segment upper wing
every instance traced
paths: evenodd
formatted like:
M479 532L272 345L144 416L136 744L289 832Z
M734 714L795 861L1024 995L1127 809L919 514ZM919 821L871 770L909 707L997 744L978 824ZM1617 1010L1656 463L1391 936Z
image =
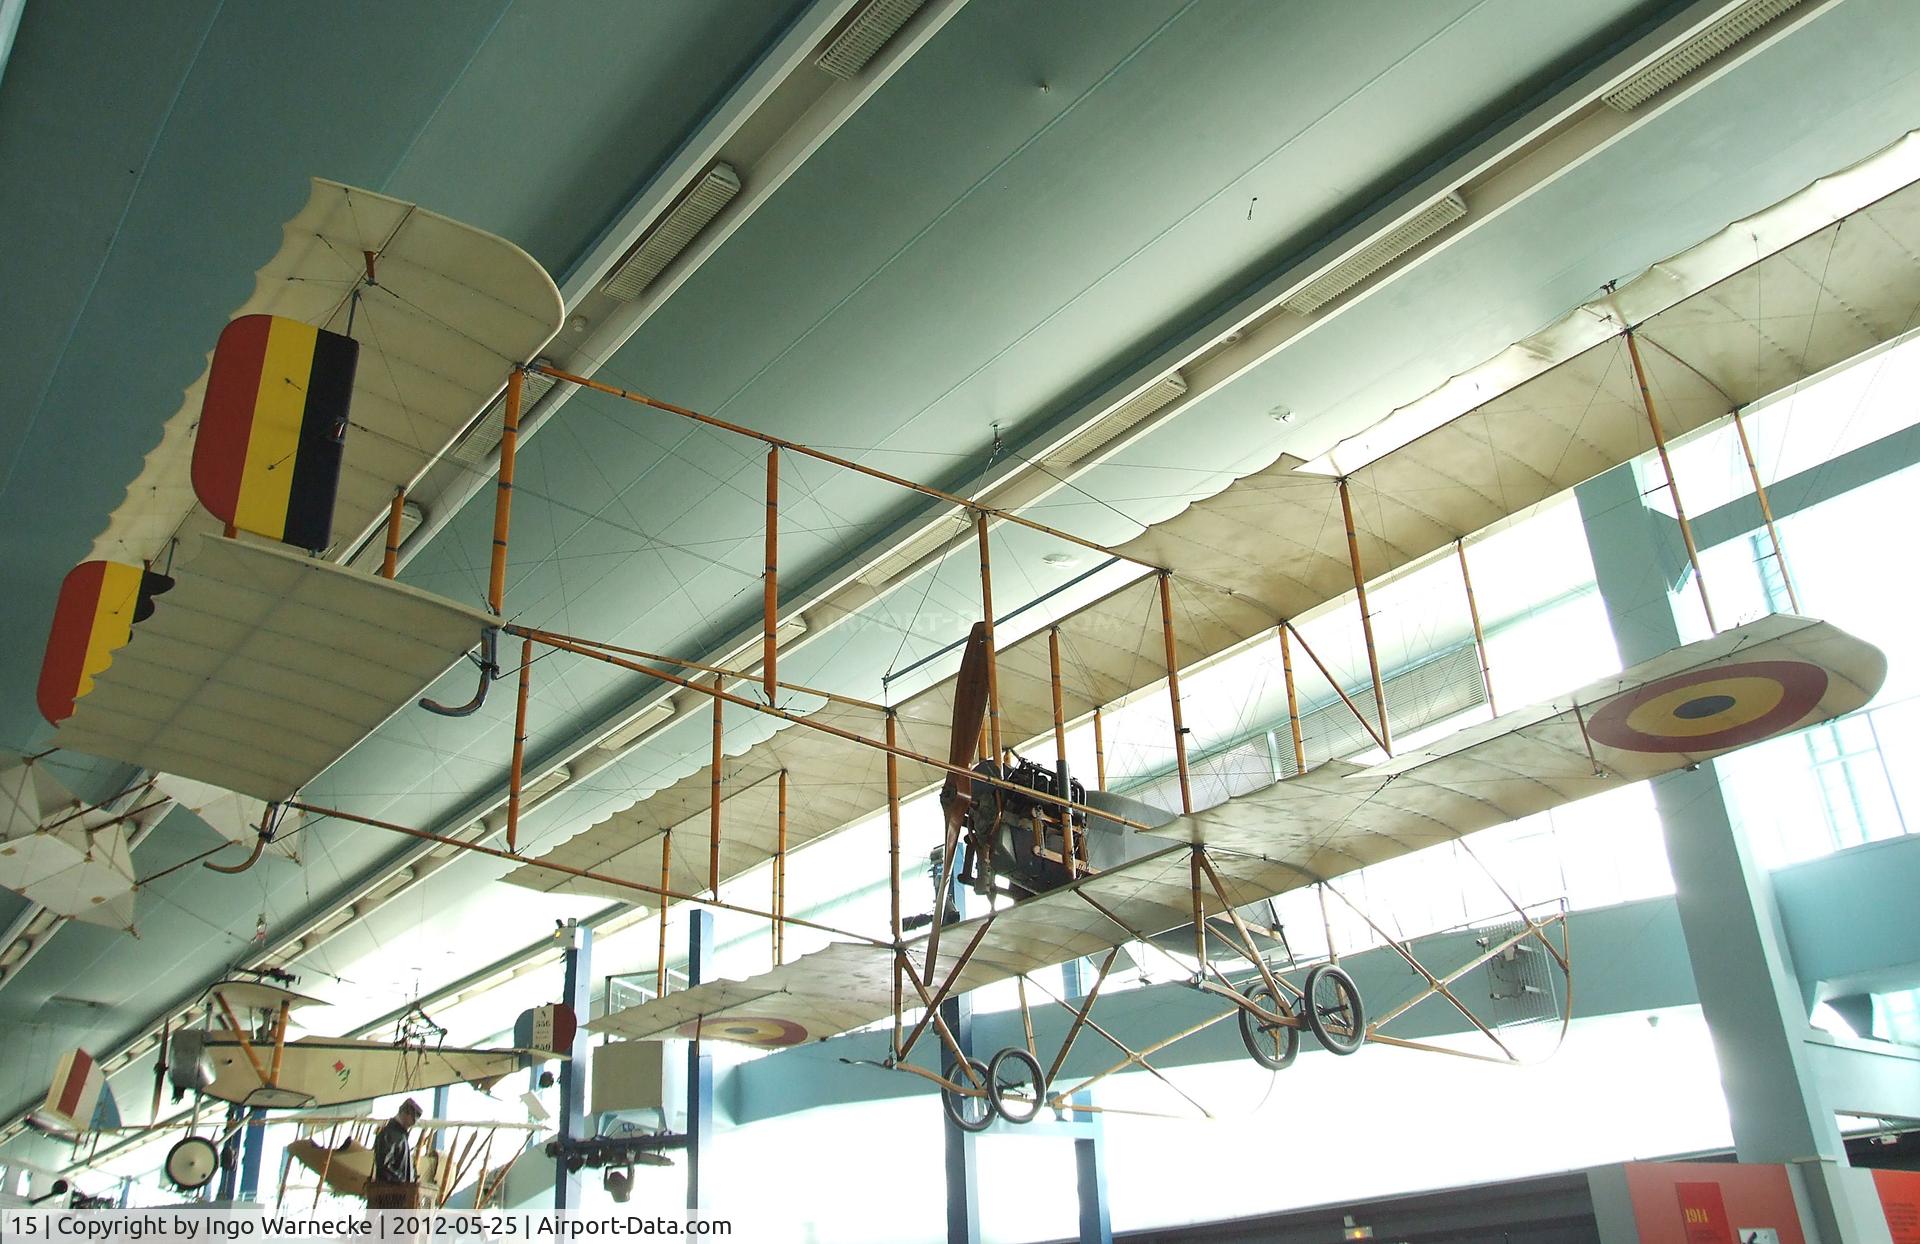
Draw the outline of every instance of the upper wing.
M1822 621L1779 614L1678 649L1547 704L1520 709L1369 769L1336 761L1146 832L1208 847L1227 898L1236 907L1664 772L1857 709L1877 692L1887 668L1879 650ZM836 943L748 981L714 981L606 1016L591 1029L639 1039L697 1035L777 1047L827 1037L880 1019L893 1012L893 950L872 943ZM948 955L980 938L954 989L965 991L1192 922L1193 892L1188 852L1176 846L942 932ZM924 937L906 946L914 963L924 962Z

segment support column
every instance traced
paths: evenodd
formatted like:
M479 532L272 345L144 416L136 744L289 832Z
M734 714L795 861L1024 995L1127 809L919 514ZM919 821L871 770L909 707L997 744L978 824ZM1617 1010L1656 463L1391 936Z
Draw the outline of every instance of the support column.
M1113 1244L1106 1180L1103 1125L1100 1114L1089 1112L1083 1116L1085 1133L1074 1140L1079 1214L1079 1239L1082 1244ZM1073 959L1062 966L1064 997L1073 1004L1084 1000L1088 987L1085 977L1086 959ZM1077 1105L1091 1105L1091 1092L1075 1093L1070 1100Z
M573 1010L578 1022L569 1058L561 1061L559 1076L559 1104L556 1135L563 1155L569 1141L587 1138L585 1112L589 1046L586 1024L591 1016L591 970L592 926L570 921L565 930L563 1001ZM554 1208L558 1210L579 1209L581 1202L579 1174L569 1171L565 1156L555 1157Z
M1688 955L1721 1072L1739 1161L1786 1164L1795 1175L1809 1236L1825 1243L1890 1240L1883 1218L1850 1174L1841 1136L1831 1109L1825 1104L1803 1040L1810 1027L1767 874L1753 859L1748 843L1729 817L1713 763L1655 779L1652 786L1664 833ZM1675 521L1645 506L1632 464L1608 472L1576 490L1601 595L1624 666L1648 659L1681 644L1670 591L1689 561Z
M242 1131L242 1145L237 1200L244 1202L258 1201L258 1191L265 1144L266 1112L263 1107L252 1107L247 1112L247 1122Z
M980 1193L977 1146L978 1137L956 1127L943 1111L941 1115L945 1146L947 1244L980 1244ZM960 1048L972 1056L970 994L956 992L941 1004L941 1016ZM949 873L949 892L962 920L966 918L968 892L955 882L958 869ZM959 1074L951 1050L941 1042L941 1072L951 1080ZM947 896L935 895L935 911L939 911Z
M713 1126L713 1059L697 1038L688 1043L687 1090L687 1171L686 1208L691 1213L700 1212L706 1199L702 1179L709 1153ZM701 983L714 952L713 913L702 907L691 912L689 918L688 976L690 987Z

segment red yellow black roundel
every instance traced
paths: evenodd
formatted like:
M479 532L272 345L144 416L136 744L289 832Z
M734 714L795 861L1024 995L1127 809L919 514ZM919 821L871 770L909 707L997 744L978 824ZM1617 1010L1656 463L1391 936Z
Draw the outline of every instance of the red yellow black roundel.
M793 1046L804 1042L807 1036L806 1029L798 1023L773 1017L753 1016L724 1016L683 1025L679 1034L690 1038L705 1037L770 1048Z
M105 561L88 561L77 566L63 579L45 651L37 689L37 703L45 719L57 725L73 713L76 700L92 689L94 676L110 665L112 653L130 640L132 626L152 614L152 597L172 587L172 579L137 566Z
M251 315L234 319L222 332L212 362L194 448L191 474L197 496L212 514L226 524L306 549L319 551L331 543L331 524L358 350L353 339L279 316Z
M1753 743L1793 727L1818 705L1828 686L1828 674L1821 667L1801 661L1779 660L1729 663L1657 680L1608 702L1587 721L1592 741L1624 751L1667 753L1708 753Z

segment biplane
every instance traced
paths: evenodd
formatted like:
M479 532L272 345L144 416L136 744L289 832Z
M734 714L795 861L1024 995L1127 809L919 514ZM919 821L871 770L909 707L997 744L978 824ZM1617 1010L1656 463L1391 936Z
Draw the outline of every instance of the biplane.
M208 1098L237 1107L310 1111L464 1083L485 1091L512 1073L570 1055L577 1023L570 1009L555 1003L523 1013L514 1030L527 1044L496 1049L447 1046L444 1031L417 1009L401 1024L392 1042L305 1035L289 1037L295 1010L321 1002L272 980L234 977L211 985L204 996L205 1028L172 1031L155 1069L154 1116L158 1118L162 1079L171 1087L174 1102L194 1094L193 1118L183 1123L158 1123L131 1130L187 1130L168 1152L164 1169L175 1186L191 1191L204 1185L218 1169L219 1143L199 1133L199 1103ZM44 1130L73 1137L124 1130L98 1062L77 1049L62 1058L43 1104L33 1118ZM307 1113L302 1123L351 1123L356 1120ZM339 1176L349 1180L358 1159L349 1151Z
M978 1064L947 1032L938 1004L959 992L1104 950L1105 962L1070 1031L1101 1030L1089 1012L1123 942L1160 947L1198 988L1223 997L1255 1059L1276 1068L1292 1061L1304 1029L1334 1053L1401 1040L1386 1029L1407 1005L1374 1018L1338 961L1296 965L1259 904L1308 885L1343 899L1334 881L1362 867L1854 711L1876 693L1885 663L1872 646L1812 618L1774 615L1715 635L1564 696L1397 755L1366 594L1383 576L1456 554L1470 611L1469 539L1654 448L1677 501L1666 439L1740 417L1740 407L1902 331L1920 292L1911 185L1857 208L1879 228L1869 236L1801 203L1765 231L1785 244L1768 258L1715 241L1572 312L1517 361L1502 355L1498 396L1468 404L1458 384L1312 464L1288 455L1112 547L996 506L551 366L536 357L562 319L552 280L515 247L395 201L319 181L310 201L101 542L64 588L40 688L56 744L208 783L292 810L511 861L509 882L656 901L663 919L673 901L744 911L771 922L775 968L747 981L712 981L599 1020L596 1030L640 1039L689 1034L780 1047L893 1018L892 1066L936 1079L955 1122L971 1128L1071 1104L1029 1042ZM757 443L766 450L766 565L757 662L735 668L508 622L503 597L520 398L527 376L588 389ZM981 617L955 674L890 703L783 680L778 475L789 455L860 473L945 508L921 560L977 544ZM557 652L634 672L712 704L709 763L530 860L520 847L528 691L537 657ZM517 704L501 847L305 802L300 789L475 648L481 676L472 703L427 711L470 713L499 676L501 639L520 640ZM407 484L500 394L503 426L487 607L476 610L393 582ZM1291 776L1210 809L1195 806L1182 719L1181 672L1273 638L1280 643L1295 745ZM881 938L789 915L782 871L788 851L884 810L889 820L892 924ZM1108 559L1123 585L1003 644L993 603L992 531L1007 525ZM1144 807L1066 772L1066 724L1091 721L1098 756L1102 711L1165 690L1179 806ZM927 931L910 939L901 907L900 804L907 795L940 787L946 834ZM1306 763L1291 667L1297 644L1386 759ZM1297 622L1354 602L1375 702L1365 713L1307 642ZM1770 352L1759 287L1819 272L1805 347L1789 359ZM324 1104L321 1082L290 1089L259 1057L265 1030L229 1021L230 1101L289 1092ZM1515 906L1520 931L1485 947L1480 963L1526 948L1569 972L1563 917ZM1450 989L1464 968L1430 969L1389 937L1427 987L1511 1055ZM385 515L388 555L378 576L316 557L374 538ZM721 887L771 860L774 901L764 909L721 899ZM727 755L722 716L744 712L772 719L774 738ZM783 931L805 926L842 940L786 963ZM937 1033L954 1071L935 1073L908 1060L926 1031ZM990 902L984 915L950 920L947 901L960 882ZM790 772L832 771L834 786L790 799ZM1025 760L1052 736L1053 767ZM1081 655L1074 679L1063 676L1062 646ZM379 335L355 333L376 315L394 317Z

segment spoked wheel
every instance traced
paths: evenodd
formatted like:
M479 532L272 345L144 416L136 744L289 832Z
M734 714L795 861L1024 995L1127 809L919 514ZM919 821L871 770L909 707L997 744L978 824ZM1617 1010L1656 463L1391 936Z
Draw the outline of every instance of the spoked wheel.
M941 1088L941 1100L944 1111L955 1126L965 1132L976 1133L983 1131L992 1123L996 1109L991 1088L993 1081L986 1064L977 1059L969 1058L968 1065L974 1071L977 1083L987 1088L969 1093L964 1093L948 1087ZM949 1077L957 1084L972 1086L963 1071L957 1065Z
M988 1093L994 1110L1011 1124L1029 1123L1038 1113L1045 1099L1045 1082L1044 1073L1037 1060L1026 1048L1010 1047L997 1052L987 1066Z
M1296 1026L1271 1023L1244 1006L1239 1012L1238 1019L1241 1036L1250 1055L1262 1066L1275 1071L1285 1069L1294 1061L1299 1049L1299 1030ZM1248 991L1247 998L1267 1010L1289 1018L1292 1014L1291 1007L1263 981Z
M1366 1019L1364 1006L1357 986L1349 975L1333 964L1323 964L1311 969L1306 978L1303 992L1306 1019L1315 1036L1328 1051L1340 1055L1349 1055L1357 1051L1366 1039Z

